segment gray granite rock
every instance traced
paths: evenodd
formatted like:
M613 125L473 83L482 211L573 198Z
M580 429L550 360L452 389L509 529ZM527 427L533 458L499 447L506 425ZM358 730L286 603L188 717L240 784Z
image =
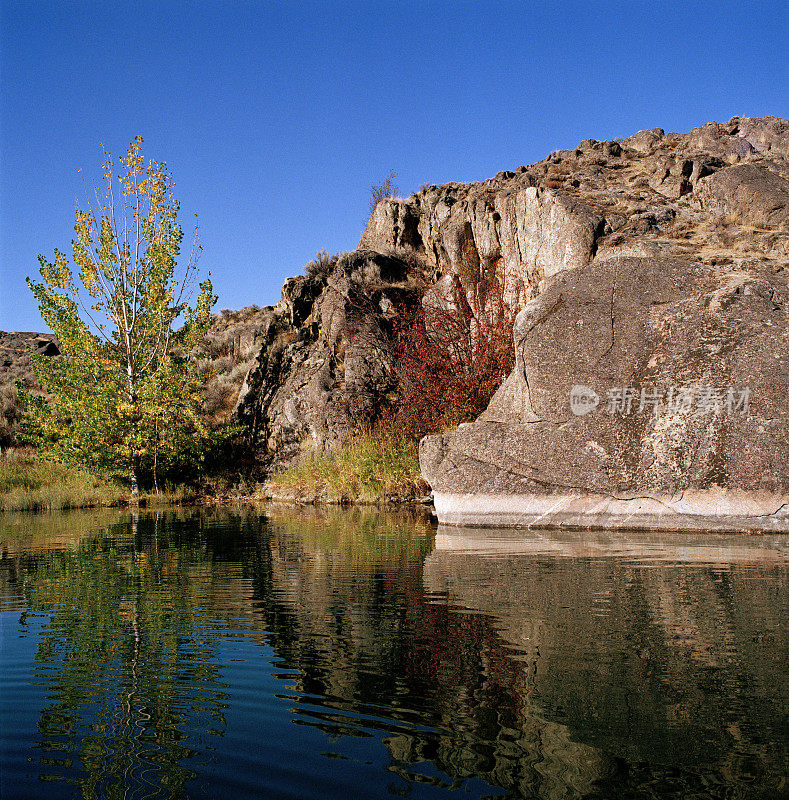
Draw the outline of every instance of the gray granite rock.
M439 521L451 524L588 526L656 528L717 528L789 530L789 290L785 276L732 273L691 262L642 258L604 260L554 277L539 297L525 306L515 322L516 368L479 419L452 432L422 440L419 459L424 476L433 489ZM586 396L586 404L571 405L572 396Z

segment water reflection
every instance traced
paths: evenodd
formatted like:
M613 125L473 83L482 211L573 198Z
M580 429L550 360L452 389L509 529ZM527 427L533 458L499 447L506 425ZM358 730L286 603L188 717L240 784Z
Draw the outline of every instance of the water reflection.
M529 672L529 702L548 718L563 722L576 740L605 755L604 768L595 780L596 796L617 797L634 784L659 796L706 796L717 788L721 796L775 796L781 790L786 739L787 653L785 627L789 614L787 599L787 538L698 535L481 531L441 529L424 568L425 583L432 591L445 592L451 601L481 610L495 618L497 630Z
M1 794L5 797L80 797L438 796L460 788L472 796L563 798L664 797L774 797L781 793L786 751L787 571L785 537L641 536L595 532L576 534L433 529L425 518L360 511L289 512L222 511L132 515L117 511L0 518L0 595L4 610L0 715Z

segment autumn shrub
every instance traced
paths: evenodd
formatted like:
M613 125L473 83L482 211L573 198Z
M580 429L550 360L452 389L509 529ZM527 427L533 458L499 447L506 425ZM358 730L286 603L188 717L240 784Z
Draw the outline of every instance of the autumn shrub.
M468 296L456 280L451 291L438 298L430 292L426 298L406 300L403 294L392 323L391 337L399 388L381 410L377 425L356 435L336 451L308 454L297 466L271 477L271 486L303 496L337 502L342 500L376 502L395 496L402 499L421 497L428 489L419 472L418 443L423 435L452 427L462 422L474 420L487 406L492 396L514 365L513 327L515 312L504 300L501 283L497 275L498 259L488 259L478 263L473 291Z
M514 366L514 350L512 334L515 312L504 300L502 283L495 275L495 264L485 264L482 271L483 276L470 294L456 280L450 294L403 307L394 322L393 347L400 386L399 398L382 416L381 428L397 429L417 438L429 432L439 431L476 418L487 406L493 395Z

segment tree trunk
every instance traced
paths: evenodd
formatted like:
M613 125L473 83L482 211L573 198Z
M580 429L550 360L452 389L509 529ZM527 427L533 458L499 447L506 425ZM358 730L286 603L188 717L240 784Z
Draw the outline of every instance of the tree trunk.
M155 491L158 496L159 493L158 478L157 474L158 458L158 446L159 442L158 427L158 418L155 423L154 455L153 460L153 482Z
M129 402L131 406L132 438L130 448L130 474L131 492L133 497L139 496L139 454L136 448L136 443L139 442L138 431L137 406L137 396L134 389L134 385L131 362L127 353L128 396Z
M139 496L139 456L133 447L130 451L130 472L131 492L134 497Z

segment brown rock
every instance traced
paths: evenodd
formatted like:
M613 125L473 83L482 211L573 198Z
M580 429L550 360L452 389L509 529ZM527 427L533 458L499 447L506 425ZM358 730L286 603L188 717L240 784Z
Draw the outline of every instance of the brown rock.
M396 387L389 336L391 318L398 301L414 295L418 286L408 263L371 251L357 251L339 258L333 271L326 276L290 278L285 284L280 302L265 324L262 349L241 390L234 417L248 428L259 459L272 470L295 463L307 452L333 450L345 443L351 435L373 424L387 395Z
M605 261L556 276L542 294L519 314L515 329L517 366L478 421L450 433L425 438L419 450L423 474L433 488L439 520L452 524L689 527L708 525L789 530L789 290L786 280L724 273L695 263L632 258ZM575 385L601 400L596 409L576 417L569 402ZM631 408L607 411L609 392L632 389ZM668 403L686 389L691 400L688 408ZM750 392L748 413L735 407L745 391Z
M743 164L726 168L700 181L695 194L704 209L717 211L733 216L744 223L762 228L785 228L789 223L789 182L764 166L753 164Z

